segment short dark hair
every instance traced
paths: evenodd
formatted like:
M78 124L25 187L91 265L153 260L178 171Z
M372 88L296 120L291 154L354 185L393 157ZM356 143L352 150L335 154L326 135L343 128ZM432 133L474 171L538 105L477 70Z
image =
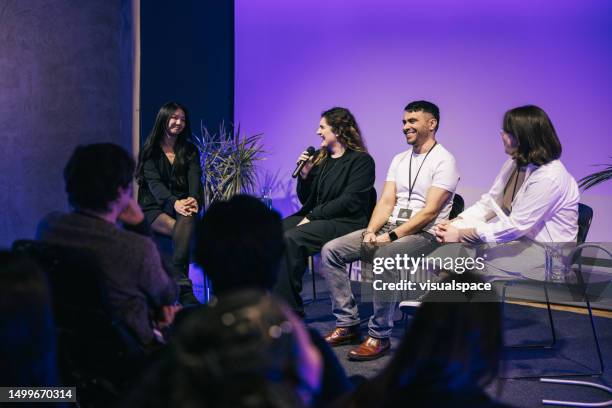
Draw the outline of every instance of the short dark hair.
M434 116L437 122L436 124L435 131L437 131L439 127L440 121L440 114L438 106L433 103L422 100L414 101L409 103L404 109L407 112L419 112L421 111L429 113Z
M213 290L217 293L244 288L252 288L271 289L276 281L277 269L284 250L284 242L281 218L278 213L267 208L259 199L246 195L236 195L228 201L217 201L209 207L198 226L196 236L195 260L203 269L212 282Z
M503 119L503 131L514 136L518 144L516 153L513 156L519 166L528 164L543 165L560 158L562 151L562 147L552 123L545 111L538 107L533 105L527 105L512 109L506 112Z
M131 156L120 146L110 143L100 143L76 147L64 170L65 187L70 205L76 208L83 208L97 211L106 212L110 210L109 204L118 198L118 187L127 188L133 180L135 164Z

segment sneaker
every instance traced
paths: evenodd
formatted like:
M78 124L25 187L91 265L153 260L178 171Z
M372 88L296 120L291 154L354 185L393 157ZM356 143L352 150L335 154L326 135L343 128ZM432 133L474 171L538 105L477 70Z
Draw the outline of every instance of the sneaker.
M399 304L399 310L403 313L410 313L412 310L421 306L422 302L418 300L404 300L406 301L401 301Z
M421 305L423 300L427 294L428 293L423 293L415 299L413 300L405 300L400 302L399 305L399 310L403 313L409 313L415 309L415 308L419 308Z

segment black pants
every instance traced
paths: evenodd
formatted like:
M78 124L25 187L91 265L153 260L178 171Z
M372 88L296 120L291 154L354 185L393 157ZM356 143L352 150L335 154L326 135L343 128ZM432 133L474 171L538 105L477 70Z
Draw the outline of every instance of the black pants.
M189 278L189 268L191 249L195 227L198 219L197 215L186 217L175 213L176 222L173 229L171 237L158 234L155 235L165 268L172 276L179 287L180 293L180 297L179 301L183 304L190 304L198 302L193 293L192 281ZM171 238L171 248L169 247L168 238Z
M317 220L298 226L296 225L305 217L301 216L290 216L283 220L286 249L285 254L280 266L274 293L287 302L290 307L298 314L303 315L304 311L303 301L301 297L303 275L307 266L307 257L319 252L326 242L364 227L359 225L346 224L328 220Z

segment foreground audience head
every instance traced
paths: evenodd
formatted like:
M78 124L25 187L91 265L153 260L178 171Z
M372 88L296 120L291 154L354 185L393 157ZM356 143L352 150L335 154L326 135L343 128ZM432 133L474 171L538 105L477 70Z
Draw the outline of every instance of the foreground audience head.
M55 329L53 323L48 289L46 279L42 271L35 262L6 251L0 251L0 368L0 386L42 386L57 385Z
M284 244L281 218L278 213L269 209L256 198L245 195L236 195L228 201L216 202L206 211L197 229L195 259L212 281L213 290L218 294L242 288L250 288L271 289L275 283L278 266L284 249Z
M303 324L288 311L285 306L263 291L246 290L235 292L207 306L194 311L181 321L169 349L169 353L153 375L148 378L129 406L166 407L298 407L307 405L320 384L321 356L310 342Z
M506 153L510 155L522 166L529 164L540 165L546 164L561 157L562 148L553 125L548 116L540 107L530 105L515 108L510 110L505 113L502 126L502 139Z
M446 291L432 291L425 297L397 354L391 371L398 386L409 386L421 390L432 390L459 391L486 385L496 377L502 344L501 309L494 292L487 295L476 292ZM469 283L481 283L483 279L467 272L460 275L453 275L443 280L443 282L455 281Z
M456 406L467 406L460 402L459 395L479 395L484 387L496 377L502 345L501 309L495 293L448 291L432 291L426 296L400 346L389 365L378 378L360 388L350 405L354 407L376 406L393 407L403 401L410 401L411 406L448 406L435 399L439 398L457 398ZM454 275L441 281L448 282L483 283L480 278L467 272L461 275Z
M87 210L103 213L111 212L113 206L118 206L121 211L126 205L131 195L134 170L135 165L133 160L123 148L115 144L109 143L100 143L76 147L64 170L65 187L70 205L76 209Z

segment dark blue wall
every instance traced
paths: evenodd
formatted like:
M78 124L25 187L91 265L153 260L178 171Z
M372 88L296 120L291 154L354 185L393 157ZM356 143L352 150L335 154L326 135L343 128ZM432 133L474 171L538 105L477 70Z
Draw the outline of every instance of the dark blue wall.
M15 1L0 1L0 131L2 139L2 159L0 163L0 247L9 246L14 239L33 237L37 220L50 211L67 209L62 172L66 162L76 145L97 142L114 142L131 149L131 135L130 131L132 44L130 0L95 1L66 0L62 1L19 0Z
M141 140L145 139L152 128L156 114L160 106L169 100L176 100L187 106L190 111L193 131L199 134L201 120L211 130L216 130L223 119L227 123L233 122L234 44L234 5L232 0L187 1L172 3L163 0L148 0L141 3Z

